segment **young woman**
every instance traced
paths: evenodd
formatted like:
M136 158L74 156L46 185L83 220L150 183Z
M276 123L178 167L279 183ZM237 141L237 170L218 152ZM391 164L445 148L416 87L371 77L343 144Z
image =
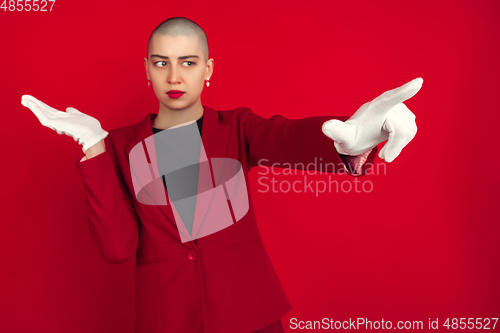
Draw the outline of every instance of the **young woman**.
M247 190L248 173L252 167L260 165L307 165L318 160L340 167L332 172L346 172L354 176L363 175L369 162L373 160L379 143L389 138L380 155L388 161L393 160L416 133L415 116L401 103L420 89L422 82L418 79L382 95L361 107L352 118L331 116L318 116L291 120L278 115L265 119L242 107L233 110L219 111L201 104L201 93L213 73L215 60L209 58L207 36L197 24L187 18L176 17L163 21L151 34L144 62L147 78L159 101L159 113L149 113L140 123L105 132L101 127L99 121L73 108L61 113L29 95L23 95L22 104L32 110L43 125L72 137L82 145L85 157L74 161L85 185L91 233L106 261L110 263L124 263L136 255L136 332L205 332L209 333L260 332L283 332L281 319L291 307L262 242L255 217L253 204ZM235 174L241 175L238 188L232 186ZM198 210L206 204L217 208L213 209ZM168 175L160 170L172 170ZM185 193L180 193L185 187L190 189ZM197 184L205 182L204 189Z

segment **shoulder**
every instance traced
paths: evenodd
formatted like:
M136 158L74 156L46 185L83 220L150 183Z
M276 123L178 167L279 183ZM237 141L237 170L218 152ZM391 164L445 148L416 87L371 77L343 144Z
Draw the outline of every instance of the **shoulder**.
M130 124L132 125L127 125L108 130L108 135L105 139L106 147L111 143L113 147L119 148L118 147L124 146L135 139L136 135L136 128L137 124Z
M235 125L235 123L239 124L243 124L249 116L253 113L251 109L247 107L238 107L234 109L220 110L211 109L216 112L218 116L218 120L219 124Z
M133 125L129 125L116 128L109 131L108 130L109 135L108 136L112 138L114 142L115 141L127 141L127 139L133 139L135 136L135 128L136 124L131 124Z

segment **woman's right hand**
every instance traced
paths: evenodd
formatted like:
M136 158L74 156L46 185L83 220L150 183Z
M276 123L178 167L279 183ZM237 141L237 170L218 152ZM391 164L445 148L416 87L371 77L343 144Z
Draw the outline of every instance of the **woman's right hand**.
M103 140L108 135L107 131L103 130L98 120L81 112L74 108L68 107L65 112L57 110L45 104L34 97L29 95L22 95L21 104L31 110L37 117L41 124L56 131L59 134L65 134L71 137L81 145L84 153L91 147Z

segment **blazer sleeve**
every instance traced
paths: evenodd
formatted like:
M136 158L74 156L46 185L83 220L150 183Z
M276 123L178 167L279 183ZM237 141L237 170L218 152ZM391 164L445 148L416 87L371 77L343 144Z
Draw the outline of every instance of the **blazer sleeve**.
M267 119L253 113L251 109L246 108L242 111L241 120L244 134L247 159L250 168L257 166L269 166L302 170L316 170L329 173L345 173L355 177L364 175L373 163L378 148L376 146L362 158L363 165L358 168L358 173L352 173L345 167L343 159L339 155L332 140L322 132L322 124L330 119L348 120L348 116L315 116L298 119L289 119L280 115L275 115Z
M119 169L114 149L110 135L105 138L105 147L106 151L90 159L81 162L79 158L75 160L77 169L83 179L86 195L86 201L90 231L103 257L106 262L116 264L126 262L134 256L138 246L139 238L139 228L140 220L132 204L130 194Z

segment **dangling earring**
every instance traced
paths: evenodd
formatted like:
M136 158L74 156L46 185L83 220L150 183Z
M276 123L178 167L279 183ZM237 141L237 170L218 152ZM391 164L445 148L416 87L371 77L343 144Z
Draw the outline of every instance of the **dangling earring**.
M150 85L150 80L148 80L148 88Z
M208 88L209 84L210 84L208 79L206 79L206 85Z

